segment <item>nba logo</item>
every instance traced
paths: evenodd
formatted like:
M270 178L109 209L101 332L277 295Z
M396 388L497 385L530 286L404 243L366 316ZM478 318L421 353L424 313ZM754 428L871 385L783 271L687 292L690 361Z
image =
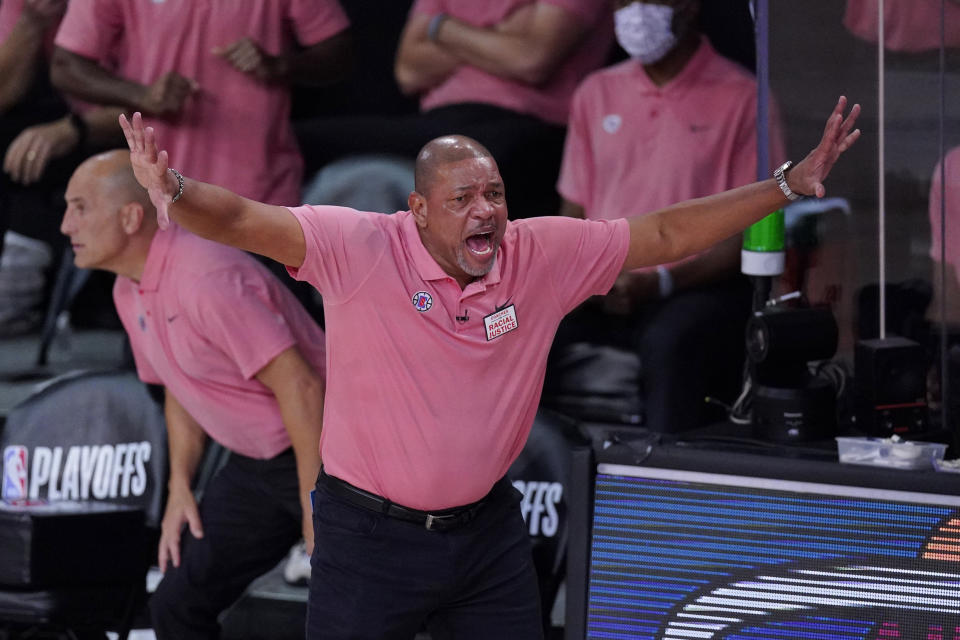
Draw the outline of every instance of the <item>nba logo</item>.
M3 470L2 499L7 500L27 499L27 450L25 446L14 445L5 447L3 454Z

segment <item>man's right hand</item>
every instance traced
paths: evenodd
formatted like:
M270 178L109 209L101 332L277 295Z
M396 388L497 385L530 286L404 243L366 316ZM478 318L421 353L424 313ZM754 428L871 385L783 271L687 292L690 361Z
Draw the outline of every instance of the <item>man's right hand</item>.
M187 524L193 537L198 539L203 537L203 531L198 509L196 502L192 493L189 489L183 489L176 491L172 491L168 498L166 509L161 525L161 534L158 553L158 565L162 573L166 571L168 559L176 567L180 566L181 533L184 524Z
M168 206L180 188L178 182L169 170L167 150L158 151L155 135L153 128L144 126L141 114L136 111L129 122L123 113L119 116L119 121L129 147L131 164L137 181L146 189L152 203L156 207L158 223L161 229L166 229L169 224Z
M145 87L143 94L137 102L137 109L148 116L164 118L174 117L182 111L186 100L200 87L195 80L185 77L176 72L170 71L157 78L151 85Z

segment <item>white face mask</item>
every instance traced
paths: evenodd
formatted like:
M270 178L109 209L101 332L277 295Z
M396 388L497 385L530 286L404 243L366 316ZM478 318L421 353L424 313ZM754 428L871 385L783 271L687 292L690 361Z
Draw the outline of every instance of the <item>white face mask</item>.
M652 64L663 58L678 42L671 28L675 9L670 6L640 2L635 2L615 11L615 31L618 42L629 55L643 64Z

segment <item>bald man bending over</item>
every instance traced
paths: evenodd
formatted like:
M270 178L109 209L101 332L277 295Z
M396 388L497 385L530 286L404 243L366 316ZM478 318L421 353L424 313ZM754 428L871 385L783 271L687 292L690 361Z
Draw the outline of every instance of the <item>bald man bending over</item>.
M179 224L203 236L273 258L322 292L327 322L329 375L321 450L324 462L314 498L315 545L308 611L308 638L411 638L425 622L433 638L541 638L537 583L517 496L503 475L524 445L537 409L549 347L561 317L591 295L606 293L621 271L681 259L728 237L786 203L788 192L824 196L823 181L840 154L856 140L857 105L845 120L846 99L838 101L819 145L786 175L628 220L605 221L547 218L508 222L504 185L493 157L475 141L455 135L434 139L420 152L408 211L389 216L330 206L274 207L244 199L221 188L191 180L168 168L167 156L136 114L131 122L121 119L138 181L147 188L163 223L168 213Z
M218 615L237 599L252 580L273 567L302 535L310 548L313 538L309 498L320 464L318 449L323 409L324 335L285 286L247 253L207 241L175 226L158 231L154 206L134 177L127 150L95 156L78 167L69 182L61 231L70 237L78 267L103 269L118 274L113 293L116 306L131 343L139 376L144 382L164 385L170 463L169 494L162 526L157 563L166 575L149 601L156 635L161 639L219 638ZM227 464L210 483L198 508L190 487L208 436L233 452Z

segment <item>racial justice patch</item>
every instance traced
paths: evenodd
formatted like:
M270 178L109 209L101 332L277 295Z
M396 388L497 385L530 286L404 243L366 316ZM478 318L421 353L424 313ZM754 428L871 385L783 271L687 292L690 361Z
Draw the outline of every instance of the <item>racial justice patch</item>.
M515 305L511 304L503 309L484 317L484 322L487 341L490 341L518 328L517 313L516 315Z

